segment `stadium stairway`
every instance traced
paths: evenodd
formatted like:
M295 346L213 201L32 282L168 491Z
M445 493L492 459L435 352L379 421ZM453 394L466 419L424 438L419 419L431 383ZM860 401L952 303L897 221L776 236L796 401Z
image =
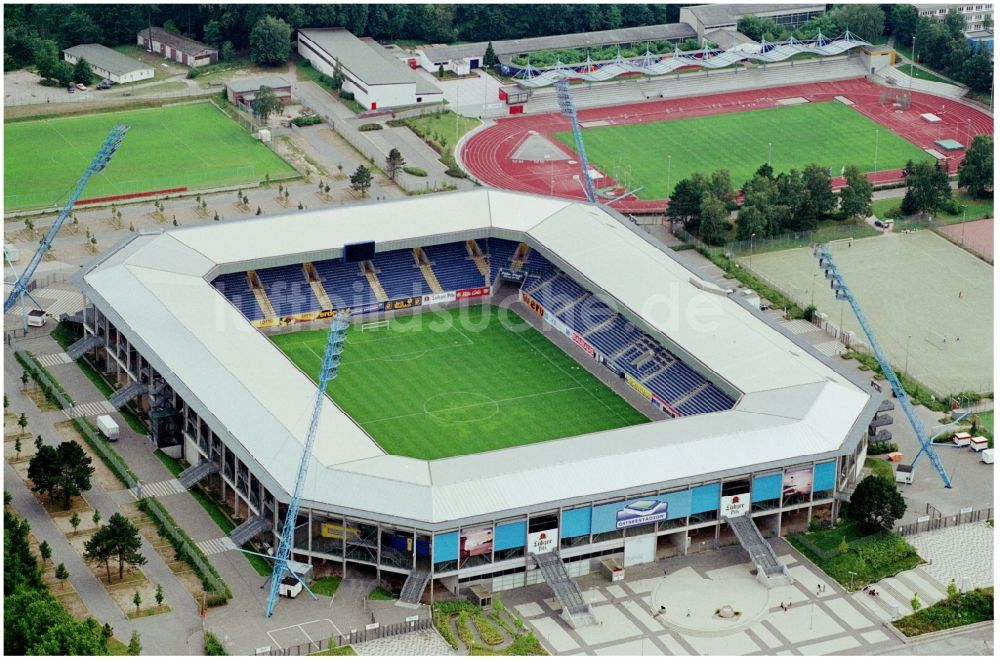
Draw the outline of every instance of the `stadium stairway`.
M67 348L67 353L71 359L76 360L83 356L87 352L100 346L104 343L99 335L88 335L75 342Z
M323 285L322 280L319 276L312 262L304 262L303 268L306 278L322 310L332 310L334 307Z
M511 259L510 265L511 269L516 270L522 269L524 263L527 259L531 249L526 243L520 243Z
M277 318L277 314L266 294L260 279L255 270L248 270L247 275L251 288L260 308L266 319L273 319Z
M219 472L219 468L217 464L208 460L204 460L198 464L189 467L176 476L179 483L187 489L189 489L196 484L209 476Z
M268 521L262 517L257 516L249 519L232 530L229 536L232 541L239 547L246 543L256 536L270 530L270 525Z
M569 576L564 564L555 551L532 555L537 564L542 576L555 593L556 597L563 606L563 614L567 621L575 628L583 626L596 624L590 605L585 599L577 583Z
M751 559L758 571L757 577L759 581L767 586L790 585L792 581L787 569L778 559L772 547L766 541L749 515L745 514L740 516L726 519L741 545L749 554Z
M477 242L474 240L468 240L465 243L469 256L474 262L480 273L485 277L489 277L490 273L489 265L486 258Z
M139 382L132 382L115 392L109 397L109 401L116 409L120 409L130 401L144 394L148 391L147 385Z
M402 588L399 598L395 604L396 606L413 609L418 608L425 589L431 576L430 569L418 569L413 570L408 576Z
M426 254L421 246L413 249L414 257L420 270L423 275L425 281L434 293L440 293L444 291L430 264Z
M389 297L388 297L377 276L374 265L371 261L365 261L363 264L363 268L364 274L372 290L378 301L387 301Z

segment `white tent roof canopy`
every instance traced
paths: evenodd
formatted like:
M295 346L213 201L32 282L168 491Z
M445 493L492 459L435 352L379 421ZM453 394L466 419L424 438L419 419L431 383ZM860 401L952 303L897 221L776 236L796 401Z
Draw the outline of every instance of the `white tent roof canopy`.
M480 454L427 461L388 455L331 401L325 402L304 498L307 504L340 512L357 512L432 526L561 501L802 457L836 453L854 433L871 396L732 298L695 285L701 278L604 207L557 199L478 188L472 191L295 213L133 236L84 269L78 279L86 294L185 399L281 499L292 491L316 386L211 286L207 279L257 262L277 265L339 256L344 244L373 239L377 244L451 235L520 237L583 275L610 300L692 359L692 368L707 368L713 381L744 394L733 410L660 422Z

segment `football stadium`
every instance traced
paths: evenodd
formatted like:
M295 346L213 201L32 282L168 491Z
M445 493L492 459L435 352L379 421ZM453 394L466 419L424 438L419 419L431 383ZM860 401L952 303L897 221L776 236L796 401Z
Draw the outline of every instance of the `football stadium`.
M763 539L837 517L834 494L860 472L880 396L838 372L828 359L786 333L737 292L723 290L706 280L680 256L646 236L611 208L568 200L482 188L469 191L132 235L82 269L75 278L86 297L83 346L94 353L149 413L156 447L192 465L179 477L183 485L208 484L245 520L231 537L276 547L309 427L326 330L335 314L351 320L339 370L322 408L293 541L294 559L312 565L316 575L373 576L401 588L401 602L416 604L427 591L434 600L474 587L495 591L547 580L572 616L585 618L588 608L568 578L592 571L610 556L627 566L738 542L750 551L762 583L788 574Z

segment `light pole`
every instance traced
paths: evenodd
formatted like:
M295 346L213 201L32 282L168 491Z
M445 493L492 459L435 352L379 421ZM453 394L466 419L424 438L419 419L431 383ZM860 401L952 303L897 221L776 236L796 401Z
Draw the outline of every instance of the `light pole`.
M961 244L964 249L964 237L966 217L966 205L962 204L962 221Z
M905 354L904 367L903 375L906 376L908 371L908 357L910 342L912 335L908 335L907 338L906 350Z
M854 577L855 577L857 573L853 571L848 571L848 573L851 577L850 584L852 592L853 591L854 583Z
M917 55L915 45L916 35L916 30L914 32L911 44L912 48L912 54L910 66L910 76L909 87L912 92L913 69L915 60Z
M547 153L545 156L546 160L548 160L550 164L550 198L553 194L554 184L554 162L551 158L551 155Z
M877 185L877 160L878 156L879 136L879 129L875 129L875 147L874 164L873 179L873 183Z
M753 241L755 237L755 233L752 233L750 237L750 245L749 266L751 271L752 271L752 267L753 245Z
M846 351L846 344L844 341L845 334L843 326L844 312L844 299L841 299L840 314L840 322L838 330L839 344L843 346L841 352Z
M819 274L815 273L813 275L812 285L811 300L811 305L814 305L815 288L816 278Z
M667 193L666 197L670 198L671 191L670 189L671 175L672 155L668 155L667 180Z
M767 162L769 166L771 165L772 155L772 144L770 141L768 144L768 158Z

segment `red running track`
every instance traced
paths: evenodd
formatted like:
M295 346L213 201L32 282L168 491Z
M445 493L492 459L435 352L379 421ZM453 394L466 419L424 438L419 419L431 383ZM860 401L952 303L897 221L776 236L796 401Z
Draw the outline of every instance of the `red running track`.
M778 87L668 100L655 100L624 105L578 110L580 123L599 121L620 124L670 120L775 107L780 99L803 97L813 102L832 101L837 95L853 100L855 110L923 149L937 149L934 140L951 138L967 145L976 134L993 135L993 118L983 112L954 100L912 90L910 108L902 111L879 103L880 92L894 90L860 79ZM497 188L585 200L585 195L579 182L572 179L580 173L575 153L551 137L554 132L571 130L569 120L558 113L509 117L470 136L461 147L461 159L466 169L483 184ZM542 134L574 161L516 161L511 157L532 131ZM667 200L641 200L632 196L615 203L614 207L623 213L663 213ZM884 170L869 174L869 179L879 184L902 181L901 170ZM954 173L964 157L964 149L945 153L948 170ZM942 121L933 125L920 118L922 113L935 113ZM833 188L838 189L844 185L842 177L833 177ZM604 178L602 187L612 183L611 178Z

